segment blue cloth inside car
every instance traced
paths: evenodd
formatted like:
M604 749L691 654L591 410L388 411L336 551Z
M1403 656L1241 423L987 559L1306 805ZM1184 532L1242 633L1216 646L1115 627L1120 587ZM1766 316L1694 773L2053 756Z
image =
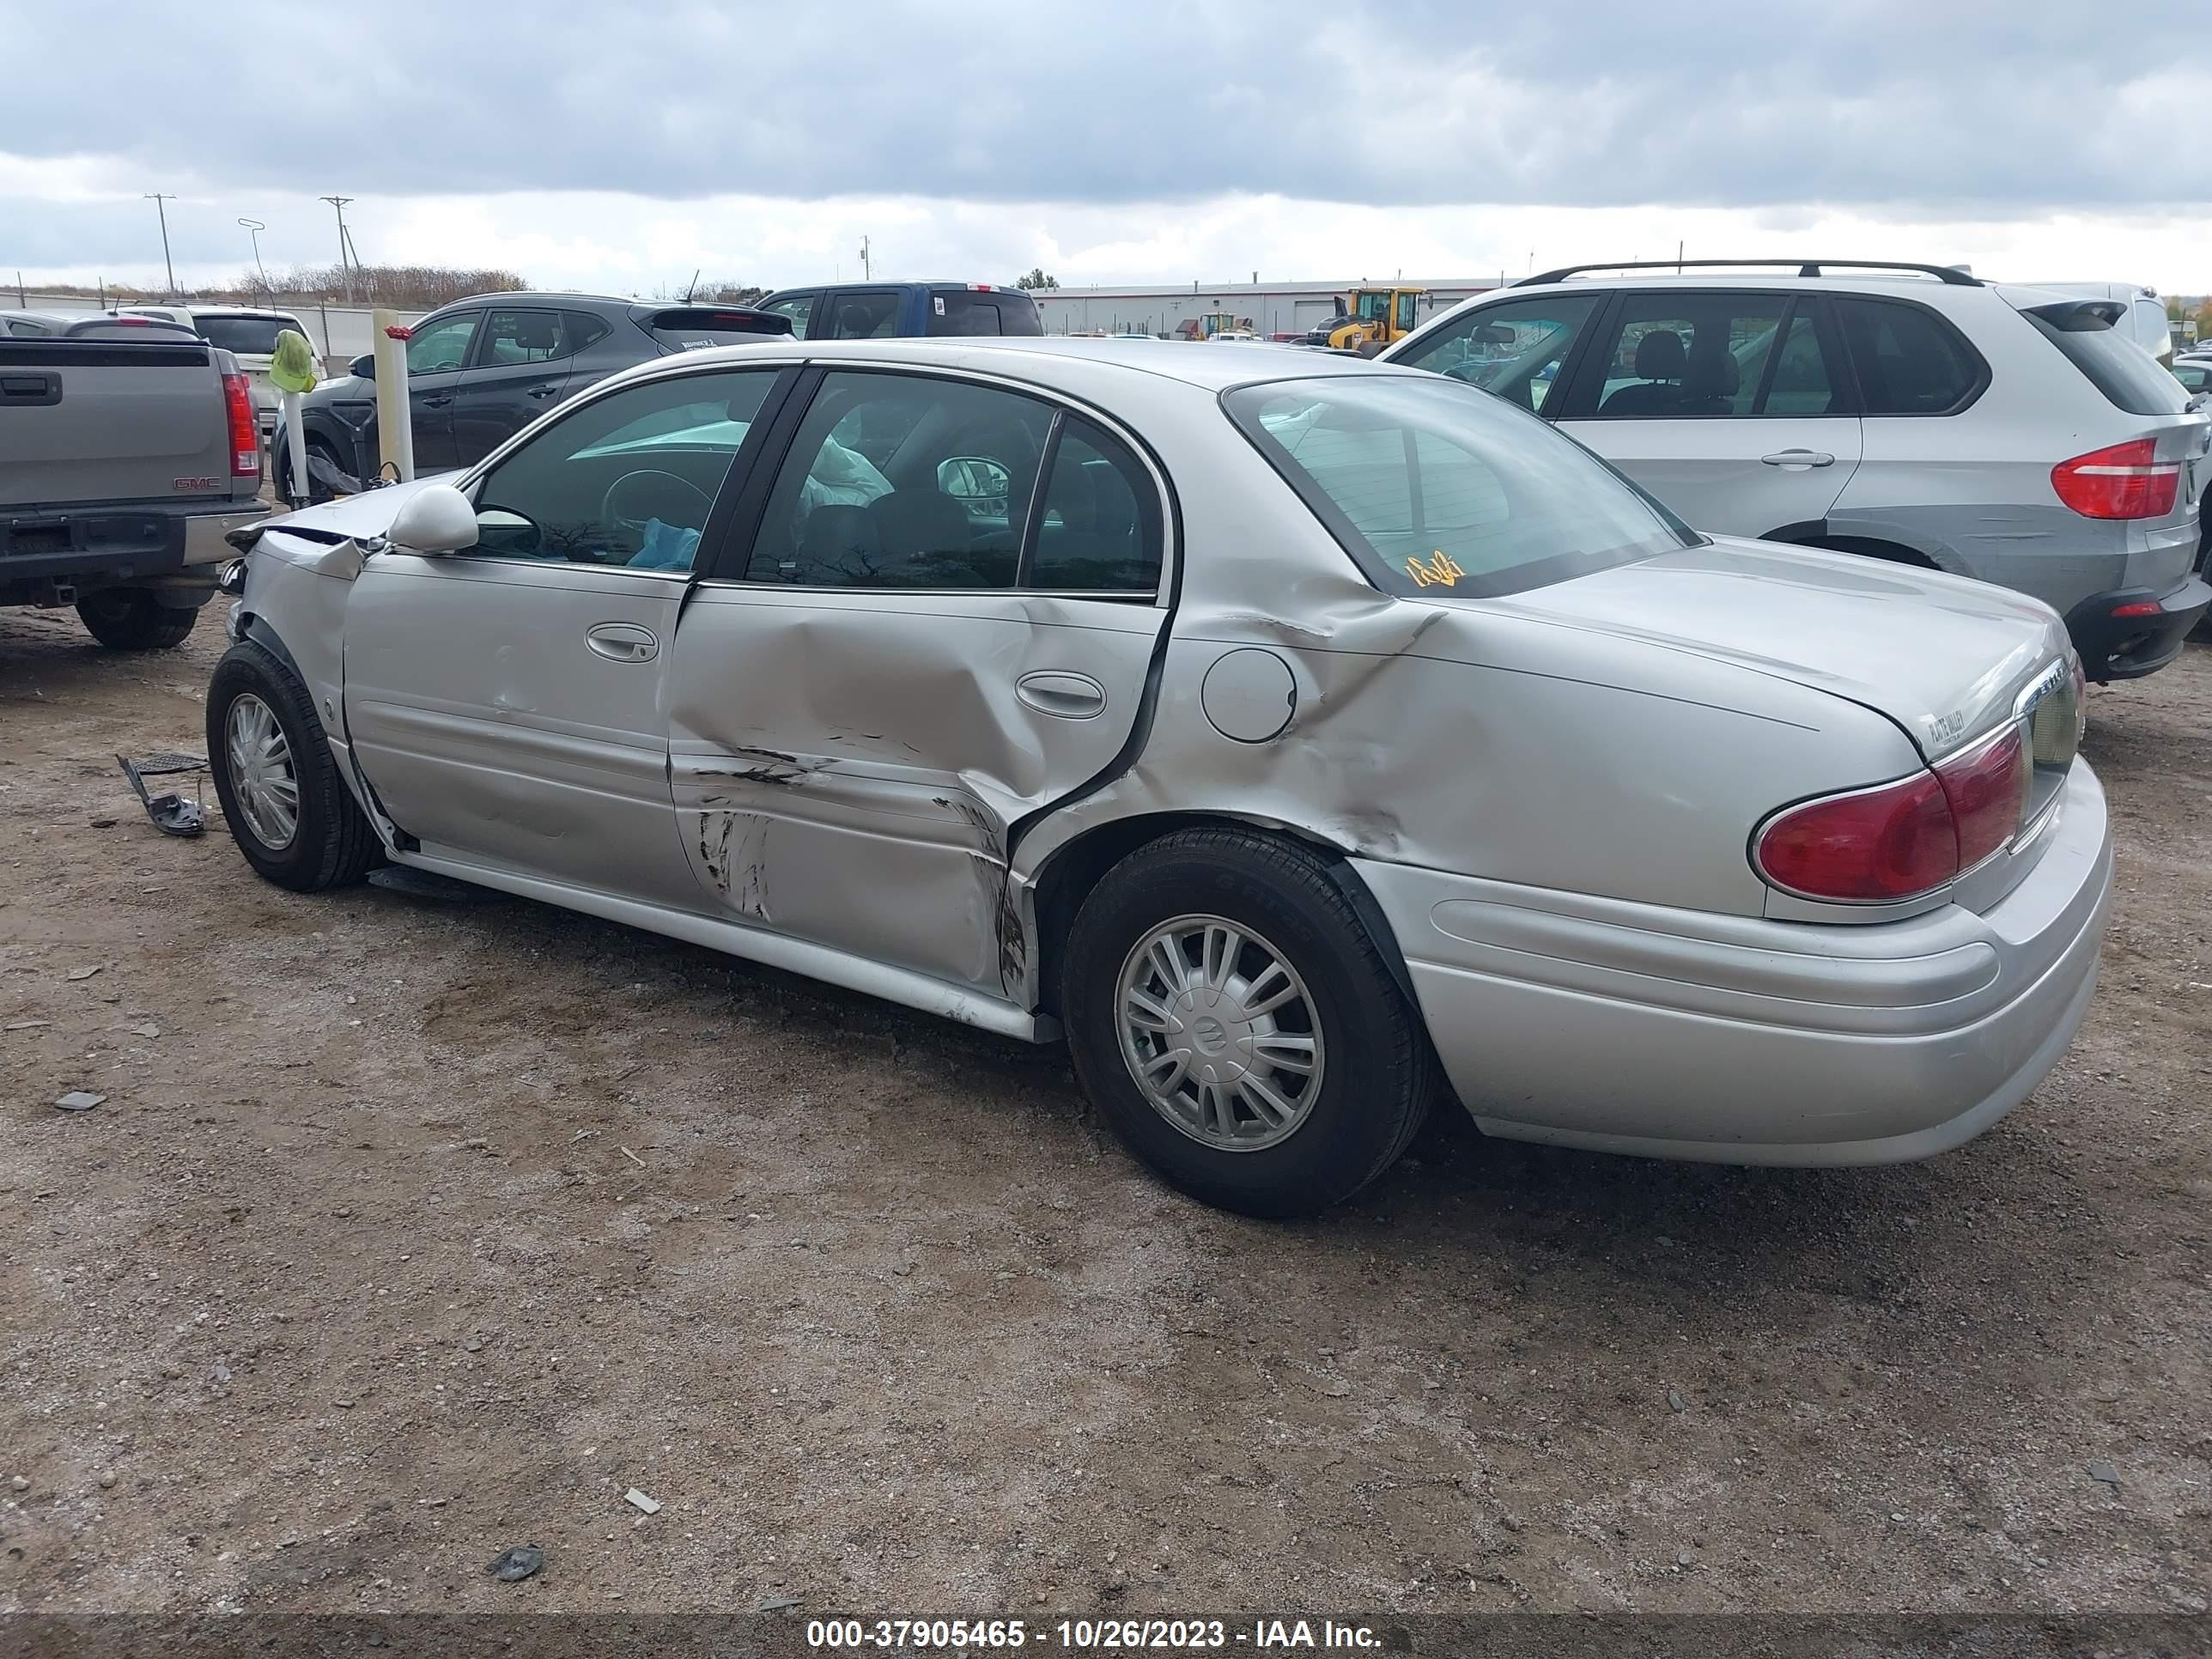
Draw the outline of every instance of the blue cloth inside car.
M627 562L629 568L640 568L688 570L692 568L701 535L700 530L666 524L655 518L647 520L642 545L639 552Z

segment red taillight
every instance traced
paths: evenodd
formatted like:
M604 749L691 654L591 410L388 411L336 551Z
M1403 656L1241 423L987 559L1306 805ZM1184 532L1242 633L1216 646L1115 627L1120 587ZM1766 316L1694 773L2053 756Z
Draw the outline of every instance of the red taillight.
M234 477L259 477L261 468L258 433L249 377L242 373L231 373L222 375L227 401L228 433L232 453L231 471Z
M2113 606L2109 614L2115 618L2124 618L2153 616L2160 613L2161 606L2158 601L2138 601Z
M2173 511L2178 497L2181 462L2155 460L2156 440L2144 438L2101 449L2063 462L2051 473L2054 488L2063 504L2081 515L2101 520L2131 520L2161 517Z
M1935 890L2002 848L2018 828L2030 788L2032 767L2017 725L1929 770L1891 784L1815 801L1781 812L1767 823L1753 842L1753 865L1770 884L1807 897L1853 902L1891 902L1908 899Z

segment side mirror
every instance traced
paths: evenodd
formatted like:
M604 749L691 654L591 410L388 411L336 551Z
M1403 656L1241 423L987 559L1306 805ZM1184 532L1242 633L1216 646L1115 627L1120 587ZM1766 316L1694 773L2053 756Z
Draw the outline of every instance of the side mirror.
M368 354L354 358L348 366L348 374L356 378L374 379L374 358L373 354Z
M953 457L942 461L936 471L939 490L963 502L973 516L1005 512L1012 480L1007 469L996 461L983 457Z
M422 485L400 506L386 536L395 549L429 556L455 552L476 546L480 531L474 508L462 491L447 483L432 483Z

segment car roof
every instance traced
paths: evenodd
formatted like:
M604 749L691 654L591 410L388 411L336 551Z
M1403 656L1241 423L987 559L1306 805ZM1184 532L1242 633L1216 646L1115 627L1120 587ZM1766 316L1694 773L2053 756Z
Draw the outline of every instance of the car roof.
M1313 352L1271 342L1220 343L1054 337L957 337L823 341L764 337L762 343L696 348L652 362L648 374L680 373L705 361L744 363L774 357L830 363L844 361L929 367L934 365L1001 370L1014 378L1048 379L1054 361L1097 364L1181 382L1212 393L1255 382L1377 374L1429 381L1433 376L1348 356Z

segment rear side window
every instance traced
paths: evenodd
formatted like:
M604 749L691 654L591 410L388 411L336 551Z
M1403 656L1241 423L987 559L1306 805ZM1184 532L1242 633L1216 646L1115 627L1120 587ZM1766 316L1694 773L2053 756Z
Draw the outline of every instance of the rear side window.
M1957 332L1934 313L1912 304L1840 295L1832 301L1857 376L1863 414L1869 416L1953 413L1972 402L1986 381L1986 368Z
M1595 414L1602 417L1684 418L1753 415L1789 301L1779 295L1675 292L1628 294L1601 343Z
M1070 416L1063 422L1047 482L1037 537L1022 584L1026 587L1066 592L1153 594L1158 587L1162 561L1162 528L1158 493L1134 456L1119 441L1081 417Z
M2185 411L2191 397L2173 375L2129 337L2111 314L2116 303L2078 301L2040 307L2022 313L2030 323L2068 358L2112 404L2127 413L2148 416Z
M484 367L506 367L549 362L569 356L574 349L567 341L562 313L550 310L494 308L489 314L485 344L480 361Z
M564 314L571 352L580 352L596 343L610 332L610 325L603 319L590 313L572 312Z
M1415 378L1342 376L1249 386L1224 395L1224 408L1370 578L1387 592L1439 598L1483 597L1520 592L1692 544L1696 538L1587 450L1525 414L1460 386Z

